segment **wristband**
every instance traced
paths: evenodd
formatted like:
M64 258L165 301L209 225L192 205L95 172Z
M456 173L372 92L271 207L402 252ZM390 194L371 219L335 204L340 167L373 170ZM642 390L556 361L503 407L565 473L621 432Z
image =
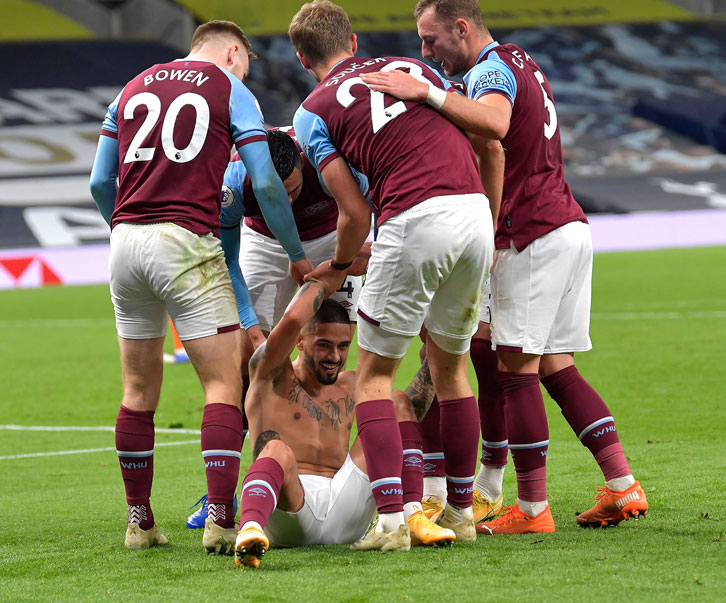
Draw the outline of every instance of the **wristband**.
M444 103L447 97L448 93L444 90L435 86L433 83L429 82L429 90L426 99L426 103L438 110L440 110Z
M347 270L352 264L353 263L352 261L345 263L338 263L333 260L335 259L331 259L330 261L330 265L334 270L341 271Z

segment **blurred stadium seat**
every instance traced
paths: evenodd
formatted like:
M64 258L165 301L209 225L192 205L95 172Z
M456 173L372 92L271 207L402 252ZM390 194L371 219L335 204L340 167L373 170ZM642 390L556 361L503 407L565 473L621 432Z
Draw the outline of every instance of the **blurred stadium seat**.
M72 19L36 2L21 0L3 0L2 5L2 17L0 21L0 42L67 39L81 39L93 37L92 32Z
M261 60L254 63L246 83L257 97L270 125L288 125L300 102L315 84L300 67L286 34L289 21L301 3L297 0L266 2L218 0L4 0L0 32L0 62L5 67L0 84L0 261L6 249L88 247L106 244L108 231L91 202L87 182L104 109L127 80L149 65L185 55L195 25L211 18L233 19L247 31ZM568 180L586 212L623 213L648 210L687 210L726 207L726 156L724 152L723 83L726 79L724 21L698 18L683 8L703 5L695 0L677 0L679 5L659 0L548 0L512 0L497 7L485 6L487 22L496 39L511 41L527 49L546 71L556 97ZM414 2L338 0L349 12L355 29L359 34L359 55L421 56L412 13ZM711 7L726 6L726 0L713 0ZM700 105L713 97L712 105Z

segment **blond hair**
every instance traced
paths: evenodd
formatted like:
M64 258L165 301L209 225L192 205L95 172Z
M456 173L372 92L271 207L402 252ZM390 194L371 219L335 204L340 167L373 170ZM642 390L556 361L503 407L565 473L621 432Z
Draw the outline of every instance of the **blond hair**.
M191 41L190 50L193 52L214 38L233 38L242 44L247 51L250 60L256 59L257 55L252 51L251 44L248 38L241 28L234 22L222 20L212 20L197 27Z
M422 13L428 8L433 6L437 15L444 23L451 24L459 18L463 18L469 21L476 27L480 29L486 30L480 6L478 0L419 0L414 10L414 17L418 20Z
M312 64L320 63L342 51L351 51L351 42L352 28L347 13L340 7L327 0L316 0L303 5L291 21L288 31L289 38L295 49Z

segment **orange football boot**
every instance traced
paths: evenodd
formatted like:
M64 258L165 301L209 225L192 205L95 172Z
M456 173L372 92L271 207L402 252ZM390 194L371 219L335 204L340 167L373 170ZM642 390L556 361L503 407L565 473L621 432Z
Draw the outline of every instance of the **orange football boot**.
M639 483L635 481L630 487L622 491L616 491L606 487L597 487L598 493L594 499L598 501L592 508L578 515L576 521L583 527L602 527L615 526L621 521L631 518L638 519L647 515L648 511L648 504L645 493Z
M443 502L439 499L432 495L429 495L422 498L422 508L425 516L435 522L444 510Z
M261 529L254 526L249 526L240 530L237 534L235 546L235 564L239 567L246 566L254 568L258 568L262 558L269 547L269 540Z
M508 534L549 533L555 532L555 525L549 506L537 515L532 517L521 511L515 503L514 507L505 507L501 515L492 521L484 523L480 523L476 525L476 532L487 535Z

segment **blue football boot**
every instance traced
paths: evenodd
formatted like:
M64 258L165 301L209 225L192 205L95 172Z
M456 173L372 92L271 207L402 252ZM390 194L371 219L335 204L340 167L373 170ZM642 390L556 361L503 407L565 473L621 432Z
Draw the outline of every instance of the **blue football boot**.
M204 494L196 503L189 508L193 508L201 504L199 508L187 518L186 526L190 529L201 529L205 528L205 522L208 516L208 495ZM237 497L235 496L233 505L235 516L238 509L238 504Z

